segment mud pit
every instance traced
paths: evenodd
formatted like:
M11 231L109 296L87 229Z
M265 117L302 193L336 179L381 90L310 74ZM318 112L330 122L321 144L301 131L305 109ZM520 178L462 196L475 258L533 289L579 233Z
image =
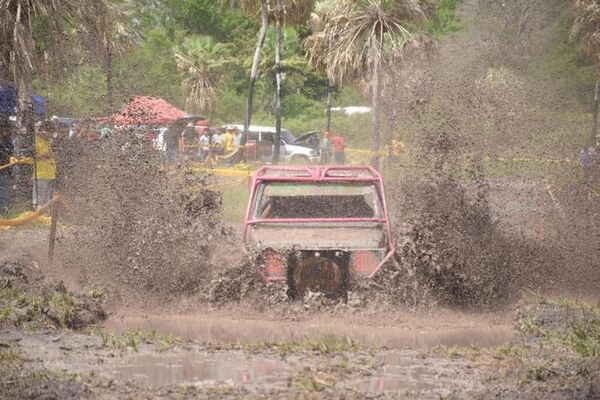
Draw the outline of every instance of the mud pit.
M104 296L108 321L73 332L45 326L33 333L11 323L0 324L0 398L401 398L600 399L598 303L600 299L597 204L578 194L574 176L562 181L557 171L532 171L528 163L516 174L477 159L521 152L527 140L537 143L529 149L539 157L570 157L576 149L543 140L558 126L571 130L584 128L555 118L556 110L573 109L577 96L556 94L547 83L531 79L523 65L532 60L522 56L529 46L543 49L552 38L553 11L544 12L544 0L535 0L535 13L541 20L524 33L523 45L496 47L501 33L477 24L447 40L428 66L387 71L389 85L405 85L385 94L387 129L420 151L406 156L415 165L388 164L387 185L403 267L384 271L380 279L355 287L346 304L315 297L303 302L288 302L283 289L263 285L242 260L234 228L222 224L219 194L206 189L211 177L193 175L183 168L164 169L160 159L134 149L138 142L105 141L84 149L63 149L72 169L61 184L74 203L59 231L56 263L51 267L46 260L47 231L40 227L0 232L0 262L16 258L34 267L27 269L57 282L63 281L68 291ZM493 0L465 1L466 16L505 27L523 1L504 1L499 15L488 16ZM44 294L27 293L28 313L45 315L36 302ZM497 66L498 59L514 70L512 74ZM552 304L536 294L559 296ZM587 300L588 305L573 305L572 300ZM0 303L0 322L6 314ZM122 157L126 147L132 156ZM396 122L391 115L405 116Z
M394 392L420 394L428 398L439 398L459 390L463 393L480 392L484 387L475 378L481 374L472 372L465 362L446 357L438 351L392 350L364 350L326 337L321 341L332 346L331 350L311 350L312 344L299 342L297 349L259 347L249 350L206 347L191 343L161 351L156 345L140 344L135 351L103 348L102 341L96 336L65 334L55 336L30 334L18 337L18 344L13 344L10 334L4 334L3 341L22 351L28 369L58 371L66 376L73 374L90 377L95 381L112 382L106 390L93 386L93 391L109 393L115 388L129 387L139 391L140 398L145 392L156 393L166 388L187 387L197 390L209 389L253 396L275 395L284 393L297 394L309 390L325 398L334 393L351 394L355 397L390 394Z

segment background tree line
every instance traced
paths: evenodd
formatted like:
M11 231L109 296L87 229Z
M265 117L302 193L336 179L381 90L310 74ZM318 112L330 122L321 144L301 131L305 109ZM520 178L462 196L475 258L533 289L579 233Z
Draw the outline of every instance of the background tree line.
M325 128L325 110L328 97L337 105L378 105L378 77L384 62L391 62L406 49L406 45L425 37L434 39L461 28L455 13L460 0L407 1L403 0L323 0L314 2L286 0L144 0L58 1L0 0L0 10L4 23L0 33L0 79L47 96L50 114L78 117L97 116L114 111L135 94L160 96L190 112L209 114L214 122L243 121L247 105L250 71L256 57L257 37L264 26L264 43L260 47L253 98L254 122L272 122L277 109L278 71L280 92L283 96L281 114L287 127L298 132ZM598 63L600 5L597 0L572 0L574 15L572 21L572 37L575 46L582 45L591 62ZM333 117L335 129L350 130L350 142L368 134L365 130L370 122L374 129L380 129L376 111L372 117L356 116L346 119ZM278 48L280 65L275 64Z

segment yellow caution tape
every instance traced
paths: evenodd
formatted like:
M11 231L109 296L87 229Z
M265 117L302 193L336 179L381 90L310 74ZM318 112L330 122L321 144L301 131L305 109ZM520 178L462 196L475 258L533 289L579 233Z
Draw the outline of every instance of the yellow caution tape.
M2 170L11 167L15 165L26 164L32 164L33 160L32 158L20 158L20 159L13 157L11 157L9 163L5 165L0 166L0 170Z
M217 176L230 177L248 177L252 176L252 171L246 169L246 170L234 168L210 168L203 166L192 166L193 170L197 172L202 172L209 173L213 174Z
M44 213L49 207L58 202L65 204L66 203L61 195L57 195L47 203L34 212L28 212L16 218L12 219L0 219L0 226L18 226L25 225L32 222L37 219L42 218Z

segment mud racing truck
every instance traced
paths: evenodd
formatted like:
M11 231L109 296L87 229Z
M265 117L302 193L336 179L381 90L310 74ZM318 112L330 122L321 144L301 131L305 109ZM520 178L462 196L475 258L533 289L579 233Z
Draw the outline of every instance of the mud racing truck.
M245 247L258 252L257 273L267 282L282 282L288 284L288 293L291 298L301 298L308 290L321 292L330 297L345 296L352 273L360 277L372 277L395 253L381 175L374 168L367 166L263 166L255 175L252 184L243 229Z

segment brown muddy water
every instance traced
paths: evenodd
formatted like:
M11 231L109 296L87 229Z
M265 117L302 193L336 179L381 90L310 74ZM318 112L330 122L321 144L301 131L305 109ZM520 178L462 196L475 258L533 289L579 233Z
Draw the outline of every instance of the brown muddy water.
M225 386L243 388L250 393L276 390L285 390L291 386L301 385L305 376L321 380L341 390L355 390L368 395L399 390L425 391L434 398L445 396L458 385L466 390L479 390L477 379L472 379L478 372L467 366L467 361L442 356L437 351L403 350L356 350L351 352L322 354L314 351L302 351L283 354L273 350L247 351L236 349L226 349L216 350L192 343L161 350L152 344L140 344L136 350L105 348L98 335L33 333L27 334L15 331L15 336L5 335L2 340L20 349L28 360L32 369L47 369L66 373L93 376L116 384L131 383L138 387L153 388L163 388L178 385L201 387ZM344 379L336 379L335 371L340 371Z
M329 336L351 339L362 347L397 349L426 349L438 346L448 346L492 348L508 343L512 338L514 329L508 324L503 324L498 321L465 321L457 318L456 322L438 322L433 318L420 321L411 321L396 325L373 325L350 320L342 320L337 317L327 318L322 316L300 321L289 321L196 315L150 315L146 316L127 316L120 319L108 319L104 331L112 334L135 330L154 331L160 334L203 343L213 343L232 344L264 342L270 343L316 339Z

